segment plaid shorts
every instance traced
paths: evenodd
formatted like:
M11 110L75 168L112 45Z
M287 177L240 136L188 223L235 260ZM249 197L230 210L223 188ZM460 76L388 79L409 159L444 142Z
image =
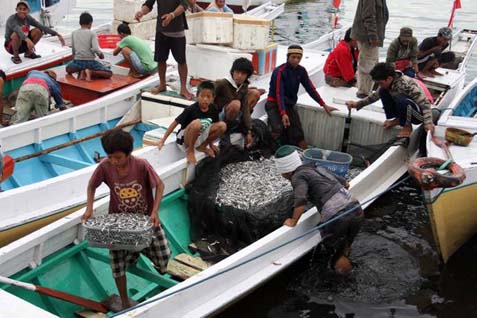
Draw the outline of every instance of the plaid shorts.
M126 272L127 266L136 263L141 253L148 257L153 263L153 264L159 268L160 272L165 272L171 252L168 246L168 242L164 232L161 226L155 229L152 241L150 246L140 251L116 250L110 250L110 256L112 272L114 278L125 276Z
M112 73L111 69L102 63L96 60L79 60L73 59L66 67L66 69L75 72L82 70L88 69L96 71L103 71L107 72Z

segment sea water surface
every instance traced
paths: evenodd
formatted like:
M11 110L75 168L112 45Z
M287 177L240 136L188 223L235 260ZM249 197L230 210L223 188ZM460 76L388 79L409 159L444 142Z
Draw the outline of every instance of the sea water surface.
M446 265L440 263L433 241L426 211L422 203L420 192L412 182L408 181L384 195L365 211L367 217L360 234L354 243L351 257L355 267L351 276L345 280L335 276L327 269L324 252L319 248L308 254L257 290L216 316L225 318L260 317L280 318L363 317L445 317L458 318L477 317L477 238L473 239L454 255ZM390 19L386 29L385 48L399 33L401 26L410 26L419 41L429 36L434 36L439 28L447 25L453 2L452 0L388 0ZM296 1L287 3L284 14L275 21L276 31L274 40L284 44L309 42L331 30L328 0ZM59 29L67 31L78 27L78 15L85 10L92 12L96 24L112 21L112 0L77 0L77 6ZM456 10L455 27L477 29L477 0L461 0L462 9ZM348 24L352 22L358 0L342 0L338 24ZM475 55L468 66L467 82L477 76L477 58ZM386 51L382 49L380 54L384 59Z

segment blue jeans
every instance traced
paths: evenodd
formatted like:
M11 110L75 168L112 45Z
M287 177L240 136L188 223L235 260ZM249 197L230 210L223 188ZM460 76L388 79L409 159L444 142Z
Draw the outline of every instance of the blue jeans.
M384 89L379 89L379 94L382 102L386 117L388 119L398 118L401 126L404 126L412 124L421 124L423 121L423 117L422 112L419 106L411 99L404 95L399 95L394 97L390 94L388 90Z

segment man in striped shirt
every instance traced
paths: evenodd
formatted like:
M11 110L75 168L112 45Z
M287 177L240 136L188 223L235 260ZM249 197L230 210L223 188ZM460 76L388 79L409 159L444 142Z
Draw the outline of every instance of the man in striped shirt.
M288 47L287 58L287 62L277 67L273 72L270 83L270 87L266 105L265 107L268 115L268 122L272 130L272 137L283 144L292 144L304 149L307 147L304 136L304 133L298 113L295 106L298 99L298 91L301 84L312 98L325 109L328 114L337 109L326 104L319 94L311 81L305 68L299 64L303 55L303 49L297 45L292 45Z

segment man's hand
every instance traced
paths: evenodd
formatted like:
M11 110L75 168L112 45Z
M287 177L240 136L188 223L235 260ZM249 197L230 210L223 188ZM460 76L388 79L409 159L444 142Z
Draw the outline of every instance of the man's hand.
M62 35L58 33L57 32L57 36L62 46L65 46L66 44L64 39Z
M157 213L153 212L151 215L151 221L153 225L153 227L157 228L158 227L160 226L160 220Z
M326 104L324 105L323 106L323 107L326 112L329 116L331 116L331 112L339 109L336 108L331 106L330 106Z
M290 125L290 121L288 115L284 114L282 117L282 123L284 127L284 128L288 128Z
M355 101L346 101L345 103L349 110L353 109L354 108L356 109L358 107L358 103Z
M253 142L252 132L248 132L245 139L245 144L246 148L250 148Z
M425 131L430 132L433 137L435 128L434 124L426 124L428 125L424 125L424 127Z
M297 223L297 220L296 220L292 218L287 218L289 219L286 219L284 223L283 224L283 225L291 227L295 227Z
M164 14L161 18L162 22L162 26L165 27L167 27L169 25L173 18L173 15L170 13L166 13L168 14Z
M101 51L100 55L99 53L98 56L100 59L104 59L104 55Z
M84 214L82 215L81 220L83 222L84 222L89 219L92 215L93 213L92 209L86 208L86 210Z
M157 143L157 146L160 151L164 145L165 141L162 137Z
M144 15L142 11L138 11L137 13L136 11L135 18L137 21L140 21L141 19Z

